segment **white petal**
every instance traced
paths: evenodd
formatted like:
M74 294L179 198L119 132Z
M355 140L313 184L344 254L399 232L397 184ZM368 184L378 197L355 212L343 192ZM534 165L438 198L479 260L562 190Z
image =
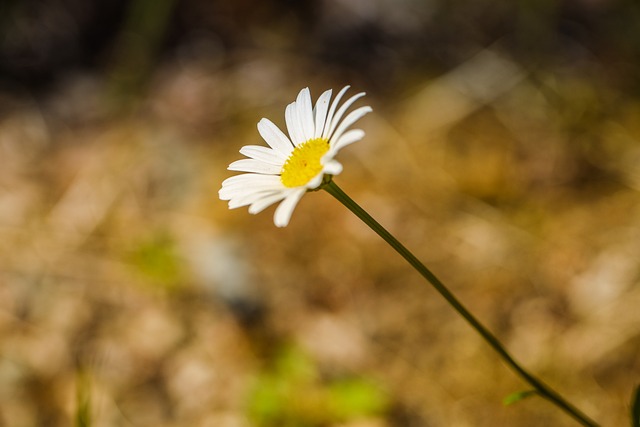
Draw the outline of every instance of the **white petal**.
M332 90L327 90L318 99L314 108L315 124L315 129L314 138L320 138L322 135L329 106Z
M315 130L312 103L309 88L305 88L300 91L296 100L296 111L298 118L298 122L302 130L304 141L307 141L314 138Z
M243 200L246 198L256 197L261 194L278 192L282 191L286 189L283 185L275 186L263 186L265 185L248 188L232 188L224 187L219 190L219 195L222 200L236 200L238 201Z
M342 164L335 160L331 160L324 164L323 170L325 174L333 175L337 175L341 173L343 169L343 168Z
M282 167L266 163L259 160L251 159L242 159L233 162L229 165L227 169L232 171L251 172L263 174L270 174L275 175L280 174Z
M219 190L219 197L221 200L234 201L234 204L240 202L240 201L258 194L270 192L280 191L280 189L270 188L256 188L251 190L253 191L241 190L224 188Z
M321 185L323 177L324 177L324 171L321 171L321 172L307 182L308 183L304 185L304 188L311 190L315 189Z
M228 208L230 209L234 209L249 205L252 201L241 199L230 199L228 203Z
M283 166L287 158L284 154L267 147L261 146L249 145L241 148L240 153L248 157L268 163L274 165Z
M289 222L293 212L297 204L306 191L304 188L291 192L280 204L277 208L274 215L274 224L278 227L283 227L287 226Z
M296 101L286 106L285 115L285 119L288 132L294 145L298 145L305 142L304 135L303 131L298 122Z
M287 196L287 192L282 191L280 192L265 195L251 204L248 211L252 214L256 214L262 211L273 204L283 199Z
M336 130L333 134L330 140L330 145L334 144L342 135L346 129L366 114L372 111L371 107L365 106L357 109L348 114L346 118L342 121Z
M334 154L346 146L358 141L364 137L365 132L359 129L353 129L346 132L337 138L334 137L334 141L331 145L330 151Z
M347 100L340 108L336 113L336 114L332 119L330 128L327 136L328 140L332 138L334 131L339 124L342 117L348 108L358 99L364 96L366 94L363 92L358 94L357 94Z
M329 139L329 132L331 124L333 121L333 116L340 100L344 94L349 88L350 86L347 85L337 94L332 104L328 113L325 125L322 134L322 138Z
M281 193L280 189L276 191L270 190L265 191L255 191L248 194L240 195L235 196L229 200L229 208L232 209L243 206L249 205L263 198L277 193Z
M284 155L286 157L288 157L293 149L293 145L289 139L274 123L264 117L258 123L257 127L260 134L270 147Z
M251 186L253 183L266 182L272 182L274 183L279 181L279 177L271 175L267 175L256 173L247 173L245 174L235 175L224 180L222 184L223 186L236 184L240 183L247 186Z
M220 197L227 200L236 197L261 191L274 191L283 188L283 185L280 183L258 182L247 185L241 183L224 185L219 191Z
M265 175L256 175L259 177L252 177L249 179L239 179L253 174L245 174L229 178L223 182L222 187L219 191L219 197L223 200L229 200L233 198L261 191L274 191L282 189L283 187L279 176Z

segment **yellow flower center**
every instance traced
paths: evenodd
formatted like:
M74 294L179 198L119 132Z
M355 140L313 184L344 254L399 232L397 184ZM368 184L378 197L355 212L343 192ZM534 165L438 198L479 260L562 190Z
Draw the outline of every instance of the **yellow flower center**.
M281 171L281 182L287 187L291 188L305 185L322 170L321 158L329 149L329 140L322 138L314 138L303 143L295 147L291 154L284 164Z

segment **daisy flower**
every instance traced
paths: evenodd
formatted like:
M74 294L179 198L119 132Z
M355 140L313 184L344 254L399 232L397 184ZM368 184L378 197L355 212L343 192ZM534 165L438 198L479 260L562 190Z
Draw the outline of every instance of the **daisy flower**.
M332 91L328 90L321 95L313 108L309 88L304 88L298 95L296 101L286 107L285 120L289 136L284 133L272 122L264 117L257 125L258 131L269 147L264 146L248 145L241 148L240 153L248 157L229 164L228 170L246 172L223 181L219 194L220 199L229 201L229 209L247 206L250 214L257 214L272 204L280 202L274 213L274 222L276 226L283 227L287 225L298 202L307 191L317 189L323 182L324 177L336 175L342 171L342 165L333 158L344 147L363 138L364 132L358 129L349 129L356 121L373 110L369 106L359 107L342 118L351 105L365 94L356 94L339 106L339 102L349 87L345 86L337 95L330 106Z

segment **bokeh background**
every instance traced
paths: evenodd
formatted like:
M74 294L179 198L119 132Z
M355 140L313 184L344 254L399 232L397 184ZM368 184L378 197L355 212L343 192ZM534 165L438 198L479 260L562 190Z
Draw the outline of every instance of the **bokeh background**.
M402 259L325 192L305 196L286 229L275 228L271 209L255 217L243 210L229 211L216 194L241 146L261 143L255 124L264 116L284 127L284 107L307 85L315 98L326 89L351 85L375 111L358 123L368 136L339 154L346 170L335 181L422 259L502 340L518 359L604 426L628 425L629 400L640 377L640 9L634 0L481 0L471 1L419 0L233 0L3 0L0 4L0 426L155 426L275 427L572 426L573 420L536 397L505 407L502 398L527 387Z

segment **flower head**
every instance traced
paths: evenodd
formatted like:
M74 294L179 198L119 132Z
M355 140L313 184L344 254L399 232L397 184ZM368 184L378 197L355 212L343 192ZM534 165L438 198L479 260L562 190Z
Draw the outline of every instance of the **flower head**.
M343 117L351 105L365 93L358 93L339 106L340 100L350 86L346 86L337 95L330 106L332 91L328 90L321 95L313 108L309 88L301 90L295 101L287 106L285 112L285 120L289 136L284 133L272 122L264 117L257 125L260 134L269 147L252 145L242 147L240 153L248 157L229 164L228 170L246 172L229 178L223 181L219 194L220 199L229 201L230 209L249 205L249 212L255 215L274 203L281 202L274 213L274 222L276 226L283 227L287 225L297 204L306 191L317 189L322 183L325 175L338 175L342 170L342 165L334 159L339 150L348 145L361 139L364 135L363 130L348 128L372 109L368 106L358 108Z

